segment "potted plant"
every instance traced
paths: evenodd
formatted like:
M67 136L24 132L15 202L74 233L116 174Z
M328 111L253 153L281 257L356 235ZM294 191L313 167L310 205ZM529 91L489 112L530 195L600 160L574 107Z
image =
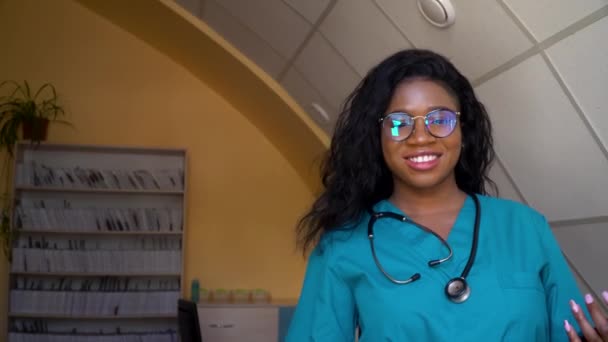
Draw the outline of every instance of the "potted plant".
M50 121L62 123L69 123L66 121L58 119L65 114L64 109L57 102L58 99L56 91L52 84L46 83L33 92L26 80L21 84L10 80L0 83L0 94L5 94L4 90L8 88L7 95L0 97L0 148L6 148L8 153L12 154L13 147L19 138L19 130L22 130L23 139L38 143L46 139L48 125Z
M58 118L65 114L64 109L59 105L56 90L52 84L46 83L33 92L26 80L21 84L10 80L0 83L0 151L6 149L3 173L4 187L4 193L1 198L0 211L0 241L3 251L9 262L11 261L11 247L17 236L17 232L11 225L12 199L10 192L10 167L13 156L13 149L19 138L20 129L23 139L37 144L46 139L49 121L70 124Z

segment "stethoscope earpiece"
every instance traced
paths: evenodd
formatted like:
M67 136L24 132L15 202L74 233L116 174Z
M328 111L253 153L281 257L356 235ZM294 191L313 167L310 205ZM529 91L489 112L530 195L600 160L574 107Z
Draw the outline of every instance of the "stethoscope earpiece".
M441 264L441 260L431 260L433 261L429 261L428 264L430 267L434 267L440 264Z

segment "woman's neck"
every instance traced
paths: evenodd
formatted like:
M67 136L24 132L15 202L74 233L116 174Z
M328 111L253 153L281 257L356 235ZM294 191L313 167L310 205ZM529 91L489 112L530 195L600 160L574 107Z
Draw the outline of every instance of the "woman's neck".
M448 182L432 189L414 189L410 187L396 185L389 200L396 206L409 216L424 216L447 210L460 208L466 198L466 194L460 190L455 182Z

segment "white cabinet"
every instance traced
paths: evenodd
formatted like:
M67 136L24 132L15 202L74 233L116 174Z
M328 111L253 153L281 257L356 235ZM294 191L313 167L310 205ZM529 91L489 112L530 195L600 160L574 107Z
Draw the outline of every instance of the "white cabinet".
M202 336L204 341L217 342L234 342L246 340L250 342L260 342L277 341L278 337L279 310L275 307L236 307L232 308L224 307L203 307L198 310Z
M252 342L283 342L285 334L287 330L296 305L295 299L294 300L278 301L265 304L238 304L204 303L198 304L198 314L202 337L204 342L239 342L243 341Z

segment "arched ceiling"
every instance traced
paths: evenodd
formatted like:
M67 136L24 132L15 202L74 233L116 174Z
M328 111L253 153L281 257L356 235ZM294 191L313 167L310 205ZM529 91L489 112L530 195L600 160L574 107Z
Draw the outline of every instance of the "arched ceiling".
M499 161L492 170L503 196L527 203L539 209L557 224L584 221L590 218L608 218L608 117L603 99L608 82L607 45L598 46L608 32L608 0L471 0L453 1L456 12L456 24L446 29L439 29L426 22L419 12L414 0L175 0L193 15L206 23L262 68L292 95L316 123L330 135L342 102L371 67L393 52L410 47L434 49L450 58L473 83L478 94L489 110L494 124ZM584 164L585 177L575 180L572 173Z
M314 120L329 134L342 102L371 67L389 54L408 47L430 48L448 56L473 83L480 98L488 107L494 124L500 163L492 170L505 196L531 204L542 211L554 222L607 216L608 175L608 121L602 91L607 86L606 43L600 48L596 43L605 38L608 25L608 0L550 0L538 1L516 0L479 0L453 1L456 12L456 24L446 29L437 29L422 18L414 0L176 0L190 13L206 23L262 68L291 94ZM572 170L585 164L586 180L573 181ZM571 163L565 163L563 153L568 153ZM320 106L327 117L317 111Z

